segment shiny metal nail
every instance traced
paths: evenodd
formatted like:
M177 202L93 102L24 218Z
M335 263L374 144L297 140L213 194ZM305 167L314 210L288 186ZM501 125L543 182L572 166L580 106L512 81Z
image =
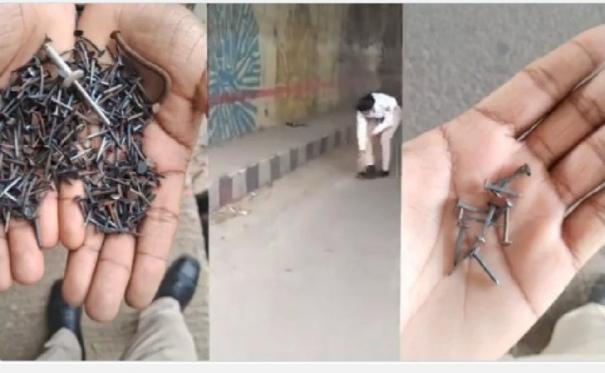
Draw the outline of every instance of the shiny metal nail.
M490 278L496 285L499 285L499 281L495 275L479 255L479 247L474 247L469 254L469 256L477 261L482 268Z
M461 225L459 229L458 236L456 242L454 256L454 260L453 264L452 271L456 268L460 261L463 247L466 237L466 231L468 227L464 225Z
M531 176L531 172L530 168L528 164L523 164L523 165L516 169L514 173L509 176L499 180L494 183L500 186L500 187L504 187L506 186L515 178L522 175L529 176Z
M72 71L71 69L54 48L50 44L50 42L46 42L43 46L50 60L58 67L60 75L64 80L63 84L66 88L71 86L75 87L76 90L92 109L100 118L105 125L111 126L110 122L103 110L89 95L78 81L83 76L83 72L79 71Z
M509 245L513 243L510 239L510 227L509 229L510 223L510 217L511 209L510 205L505 207L504 216L505 219L504 224L504 233L503 242L501 242L505 245Z
M495 214L498 207L492 204L491 203L480 234L477 238L477 240L483 242L481 243L485 243L485 240L487 233L488 228L493 224L493 219Z
M503 195L507 197L517 197L520 195L519 194L506 188L499 185L486 182L484 185L484 188L489 191L497 195L497 196L501 196Z

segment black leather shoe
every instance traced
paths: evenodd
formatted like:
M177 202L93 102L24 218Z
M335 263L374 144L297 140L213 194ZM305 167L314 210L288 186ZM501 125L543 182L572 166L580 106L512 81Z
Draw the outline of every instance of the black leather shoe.
M597 279L593 285L589 298L589 302L596 303L603 305L605 305L605 275L602 275Z
M379 177L388 177L390 173L389 171L380 171L379 173Z
M67 328L75 334L81 347L83 360L85 360L85 352L83 338L81 330L81 307L74 307L68 304L64 299L62 293L62 280L57 280L52 286L47 306L47 326L49 334L49 337L53 335L62 328Z
M373 179L377 177L377 173L376 169L374 165L368 165L365 170L360 172L357 174L357 178L364 179Z
M196 259L190 256L183 256L174 261L170 267L161 283L155 299L163 297L171 297L177 300L181 307L181 312L188 305L192 298L196 289L200 271L200 262Z

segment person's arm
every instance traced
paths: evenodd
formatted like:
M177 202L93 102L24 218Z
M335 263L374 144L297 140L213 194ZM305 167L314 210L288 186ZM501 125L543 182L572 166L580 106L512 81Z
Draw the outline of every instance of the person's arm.
M357 111L356 121L357 137L358 143L358 147L360 151L365 151L367 144L367 120L361 112Z
M381 133L388 128L393 126L394 122L394 114L391 110L385 114L383 121L377 126L373 129L372 133L373 137Z

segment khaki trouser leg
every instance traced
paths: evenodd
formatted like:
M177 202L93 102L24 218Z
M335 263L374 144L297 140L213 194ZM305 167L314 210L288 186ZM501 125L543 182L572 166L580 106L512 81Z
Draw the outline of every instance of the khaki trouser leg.
M516 360L531 361L551 361L558 360L565 361L588 360L605 360L605 306L595 303L590 303L564 314L557 322L550 341L546 348L539 355L524 357Z
M401 124L402 118L402 112L400 107L396 107L392 115L389 120L391 120L391 125L382 133L380 137L382 152L382 171L390 171L390 161L392 153L391 150L392 139L395 133Z
M82 351L76 336L73 332L66 328L61 328L45 343L44 350L37 360L50 361L78 361L82 360Z
M361 151L360 164L360 168L362 171L366 169L367 166L370 166L375 164L373 145L372 137L368 136L368 140L366 143L366 149ZM368 134L374 126L370 120L368 126Z
M391 148L392 140L394 134L398 127L391 127L384 131L380 136L380 140L382 152L382 171L390 171Z
M141 313L137 332L123 356L123 360L181 361L196 361L197 357L193 338L188 329L178 303L174 298L164 297L155 301Z

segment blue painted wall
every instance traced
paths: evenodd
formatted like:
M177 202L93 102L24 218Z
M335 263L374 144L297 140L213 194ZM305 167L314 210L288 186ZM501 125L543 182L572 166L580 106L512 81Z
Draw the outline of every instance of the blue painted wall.
M261 59L259 43L259 29L252 5L248 4L208 4L208 42L209 98L214 99L258 89L261 84ZM208 126L210 144L218 143L230 138L244 135L256 130L256 108L252 100L219 103L211 106L210 110Z

